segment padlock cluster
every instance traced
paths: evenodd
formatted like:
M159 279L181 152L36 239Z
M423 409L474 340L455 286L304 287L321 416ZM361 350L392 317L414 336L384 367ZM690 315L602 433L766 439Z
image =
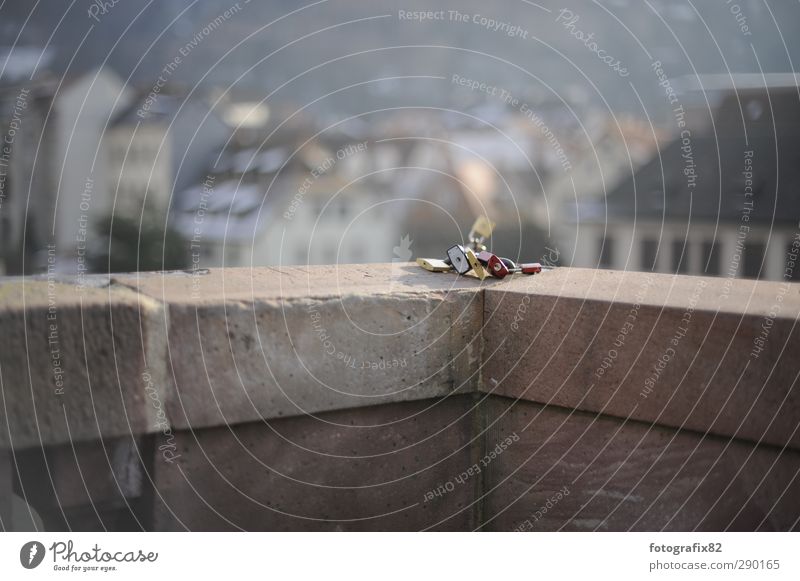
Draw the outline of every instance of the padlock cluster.
M466 275L471 274L482 280L490 276L501 279L511 274L518 273L531 275L539 273L544 269L540 263L526 263L518 264L510 259L500 257L488 251L484 243L491 235L494 224L484 217L477 219L469 234L469 245L455 245L448 248L444 259L418 258L416 263L425 269L434 272L445 272L454 271L460 275Z

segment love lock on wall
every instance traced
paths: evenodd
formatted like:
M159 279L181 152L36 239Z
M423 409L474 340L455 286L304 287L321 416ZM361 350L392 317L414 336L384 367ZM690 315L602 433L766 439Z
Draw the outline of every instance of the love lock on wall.
M539 273L550 268L545 268L539 262L517 264L513 260L498 256L488 251L484 243L490 236L495 224L483 215L477 219L473 225L469 235L469 246L456 245L447 249L446 258L442 259L428 258L417 258L417 264L430 272L447 272L454 271L458 274L474 276L482 280L490 276L501 279L511 274L520 273L530 275Z

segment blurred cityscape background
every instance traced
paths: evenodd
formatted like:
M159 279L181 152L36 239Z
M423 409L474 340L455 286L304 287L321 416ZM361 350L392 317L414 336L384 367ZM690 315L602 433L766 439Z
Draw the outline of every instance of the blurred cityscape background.
M800 62L798 5L778 1L686 2L615 0L570 3L513 1L491 4L469 0L436 2L239 0L41 0L0 4L0 274L113 272L243 266L387 262L444 256L446 248L465 239L473 219L483 214L498 224L490 246L500 255L530 261L546 256L562 265L781 279L796 256L800 197L800 97L793 63Z

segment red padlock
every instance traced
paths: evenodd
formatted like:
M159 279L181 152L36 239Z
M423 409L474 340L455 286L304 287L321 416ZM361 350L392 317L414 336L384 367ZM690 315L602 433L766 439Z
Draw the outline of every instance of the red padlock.
M510 273L509 269L502 259L494 254L487 251L482 251L477 254L478 259L484 264L491 275L497 278L502 279Z
M541 273L542 269L542 265L539 263L523 263L518 265L518 269L513 270L512 272L520 272L524 274L536 274Z

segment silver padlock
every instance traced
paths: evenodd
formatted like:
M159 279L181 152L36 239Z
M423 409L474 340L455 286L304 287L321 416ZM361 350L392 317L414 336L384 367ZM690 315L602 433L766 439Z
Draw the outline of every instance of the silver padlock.
M464 275L472 271L475 276L483 281L488 275L488 273L481 263L472 249L459 245L455 245L447 250L448 260L459 275Z
M464 275L472 269L472 266L467 256L467 249L460 245L454 245L447 250L448 260L455 271L459 274Z

